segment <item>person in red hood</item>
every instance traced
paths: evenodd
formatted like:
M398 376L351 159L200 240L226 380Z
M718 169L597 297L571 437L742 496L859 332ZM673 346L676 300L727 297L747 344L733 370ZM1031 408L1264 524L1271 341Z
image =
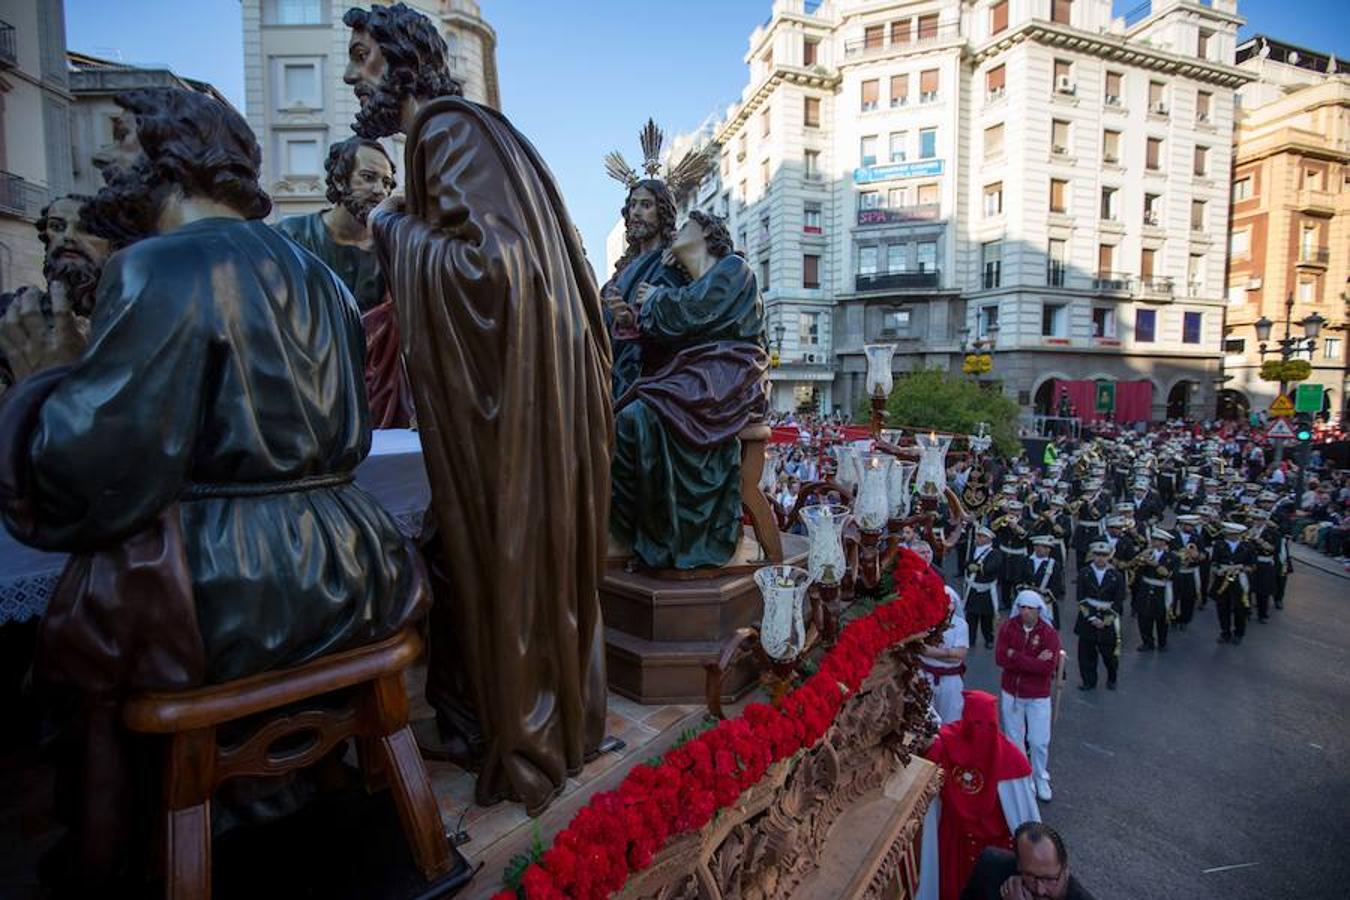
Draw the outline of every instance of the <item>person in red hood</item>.
M1025 754L999 731L996 699L988 692L963 691L963 715L959 721L943 726L925 756L943 769L943 789L926 814L922 839L918 900L957 900L982 850L988 847L1011 849L1013 832L1025 821L1041 821L1031 781L1031 767Z
M996 661L1002 670L1000 702L1004 732L1019 749L1028 748L1035 779L1036 796L1044 803L1052 799L1048 766L1052 714L1052 686L1061 655L1061 645L1058 634L1049 618L1049 608L1039 593L1033 590L1021 590L1015 600L1015 615L1002 625L996 640Z

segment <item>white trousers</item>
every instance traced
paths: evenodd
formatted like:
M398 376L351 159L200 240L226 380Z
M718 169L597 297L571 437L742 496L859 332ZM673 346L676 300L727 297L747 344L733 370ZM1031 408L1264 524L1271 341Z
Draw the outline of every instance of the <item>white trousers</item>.
M937 679L931 673L924 671L924 676L934 688L933 705L943 724L959 721L962 716L964 703L963 692L963 676L947 676Z
M1003 730L1008 739L1016 746L1027 751L1034 778L1038 785L1049 782L1048 761L1051 732L1052 702L1050 698L1020 699L1002 690L1000 706Z

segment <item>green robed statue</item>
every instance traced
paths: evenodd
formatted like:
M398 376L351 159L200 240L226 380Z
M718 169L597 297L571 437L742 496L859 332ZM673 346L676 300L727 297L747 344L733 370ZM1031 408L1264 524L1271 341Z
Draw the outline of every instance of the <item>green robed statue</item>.
M737 435L750 422L762 416L766 406L764 383L768 360L765 350L763 306L755 277L745 260L734 252L726 226L716 217L696 210L677 234L666 263L683 267L691 280L683 287L638 286L636 322L642 347L642 374L616 404L616 443L612 471L611 534L647 567L684 569L723 565L734 553L741 535L740 444Z

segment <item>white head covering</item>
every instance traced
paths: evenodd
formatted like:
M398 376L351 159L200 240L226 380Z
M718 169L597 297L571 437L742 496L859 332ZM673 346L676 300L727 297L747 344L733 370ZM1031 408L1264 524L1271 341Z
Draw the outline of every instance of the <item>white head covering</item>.
M954 612L954 617L958 617L964 619L964 612L965 602L964 597L950 586L943 585Z
M1049 606L1037 591L1026 589L1016 595L1014 606L1019 608L1024 607L1032 607L1038 609L1042 619L1053 625L1053 616Z

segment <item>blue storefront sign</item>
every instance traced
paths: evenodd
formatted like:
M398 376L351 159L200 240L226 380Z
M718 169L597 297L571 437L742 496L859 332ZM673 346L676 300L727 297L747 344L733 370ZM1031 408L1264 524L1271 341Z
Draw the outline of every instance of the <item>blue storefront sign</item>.
M921 161L855 168L853 175L855 184L866 184L893 179L936 176L941 175L943 171L943 161L939 159L929 159Z

